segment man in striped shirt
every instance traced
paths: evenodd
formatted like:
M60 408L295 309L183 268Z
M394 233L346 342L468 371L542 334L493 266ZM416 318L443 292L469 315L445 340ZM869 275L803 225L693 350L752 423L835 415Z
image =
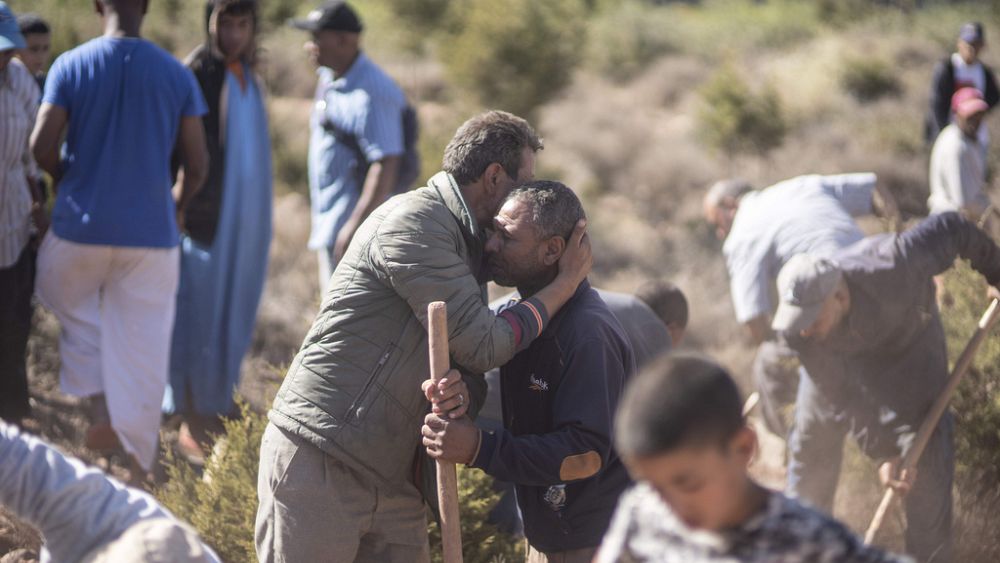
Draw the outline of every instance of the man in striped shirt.
M38 89L28 70L12 57L25 44L14 15L4 2L0 2L0 113L3 117L0 129L0 297L0 371L0 419L16 422L30 414L26 373L25 356L32 314L31 299L34 283L35 253L29 244L32 233L32 220L38 229L45 229L46 219L39 202L41 195L33 179L37 176L37 170L28 148L28 138L38 105Z
M341 0L331 0L310 13L306 19L290 21L292 26L310 32L311 38L306 45L311 61L318 66L318 81L313 112L310 120L309 179L312 213L312 228L308 247L318 252L320 288L324 294L330 276L362 221L391 194L396 185L404 150L402 116L406 103L404 94L391 78L360 50L361 21L351 7Z

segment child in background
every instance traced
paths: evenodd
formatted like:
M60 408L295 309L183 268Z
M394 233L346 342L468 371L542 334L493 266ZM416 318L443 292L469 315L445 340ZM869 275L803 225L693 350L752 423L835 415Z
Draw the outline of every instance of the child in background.
M857 536L835 520L788 497L760 486L746 472L756 447L756 436L742 416L740 395L734 382L722 367L700 356L672 354L656 362L629 385L616 419L616 446L637 484L623 495L596 560L600 563L652 561L661 562L875 562L908 561L864 545Z
M38 15L33 13L27 13L18 16L17 21L20 31L25 40L26 46L18 51L17 56L34 77L39 87L40 92L44 91L46 73L51 57L51 31L47 22Z
M250 344L260 298L264 287L271 236L272 184L271 151L263 87L255 71L258 24L257 0L211 0L206 7L207 41L188 56L185 64L193 71L210 109L203 119L210 159L208 179L187 208L182 228L180 279L170 361L170 376L163 406L165 413L183 415L184 422L178 435L178 449L190 462L201 462L205 447L223 430L220 418L238 414L233 399L238 385L242 360Z
M666 325L670 335L672 349L682 344L688 322L689 314L688 302L682 290L673 283L663 280L653 280L645 283L636 291L636 296L648 305Z

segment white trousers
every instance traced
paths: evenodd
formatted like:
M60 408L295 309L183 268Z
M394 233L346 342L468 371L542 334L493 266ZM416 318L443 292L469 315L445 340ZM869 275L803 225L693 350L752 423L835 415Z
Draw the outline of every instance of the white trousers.
M168 376L169 354L179 273L178 248L145 248L79 244L59 238L50 230L46 235L38 255L36 291L41 302L56 315L61 325L60 344L60 382L63 393L83 397L105 394L112 425L124 447L147 471L151 468L156 455L161 406Z

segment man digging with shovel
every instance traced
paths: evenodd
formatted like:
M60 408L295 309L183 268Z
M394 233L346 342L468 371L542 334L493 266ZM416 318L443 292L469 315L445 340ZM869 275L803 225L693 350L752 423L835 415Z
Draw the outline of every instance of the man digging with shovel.
M951 548L952 486L954 463L951 417L945 414L930 439L914 474L898 475L899 458L910 449L917 429L946 383L948 365L945 338L937 306L932 277L950 268L957 257L967 259L992 287L1000 281L1000 249L970 221L953 212L930 217L908 232L871 236L832 255L829 259L800 254L789 261L777 276L780 304L772 326L798 354L809 375L800 381L794 427L789 443L788 492L830 511L840 468L840 446L832 447L814 428L839 424L853 435L864 452L879 463L882 483L905 495L906 551L922 561L949 561Z

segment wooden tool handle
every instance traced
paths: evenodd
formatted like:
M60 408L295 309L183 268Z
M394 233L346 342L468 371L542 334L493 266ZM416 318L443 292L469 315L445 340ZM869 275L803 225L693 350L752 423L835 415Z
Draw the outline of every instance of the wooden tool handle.
M437 460L437 486L441 528L443 561L447 563L461 563L463 559L459 511L456 467L454 463ZM447 309L445 303L439 301L428 304L428 320L430 371L432 379L436 382L443 378L450 368L449 346L447 324Z
M931 408L921 425L911 446L901 464L900 470L911 470L916 467L923 452L938 423L946 410L953 394L972 361L982 341L998 318L998 299L993 299L979 321L976 329L956 361L945 387ZM885 492L878 508L866 532L864 540L866 544L872 544L895 497L894 489L888 488Z

